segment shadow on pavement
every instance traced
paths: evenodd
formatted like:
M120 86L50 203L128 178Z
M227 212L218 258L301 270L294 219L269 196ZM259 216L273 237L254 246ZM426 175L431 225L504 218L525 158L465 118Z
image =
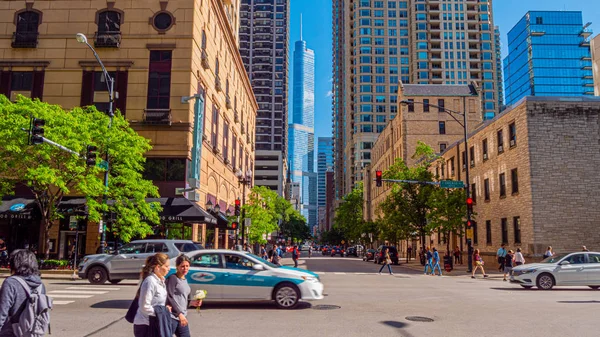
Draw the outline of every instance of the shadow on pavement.
M130 306L132 301L133 300L130 299L126 300L110 300L96 303L92 305L91 304L91 308L114 309L128 309Z
M520 291L524 292L533 291L539 291L558 292L556 291L565 292L598 292L598 290L590 289L577 289L561 288L549 290L541 290L536 288L526 289L521 287L517 288L518 287L512 288L496 288L492 287L491 290L512 291Z
M399 329L403 329L410 325L408 324L403 322L397 321L382 321L381 324L394 328ZM413 337L413 335L405 331L400 331L401 336L404 337Z
M214 309L230 309L235 310L239 309L244 310L286 310L284 309L280 309L276 306L274 302L270 301L261 301L257 302L206 302L202 304L201 311L209 310ZM303 310L312 308L312 304L307 302L299 302L295 308L289 310ZM188 310L191 312L195 310L193 307Z
M581 301L557 301L557 303L577 304L592 304L592 303L596 304L600 304L600 301L594 300L585 300Z
M85 283L71 282L48 282L49 284L54 285L63 285L74 286L91 287L89 288L96 287L137 287L139 283L122 283L114 284L114 285L110 283L98 284Z

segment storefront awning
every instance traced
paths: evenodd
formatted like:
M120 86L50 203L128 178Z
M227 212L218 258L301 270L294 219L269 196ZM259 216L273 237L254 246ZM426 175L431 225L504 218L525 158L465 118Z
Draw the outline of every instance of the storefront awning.
M162 223L198 223L217 224L217 219L204 210L197 204L183 197L171 198L149 198L145 200L148 202L160 202L163 209L159 215Z
M62 214L70 214L87 215L87 202L86 198L63 198L61 202L58 204L57 211Z
M22 198L13 198L15 199L2 200L0 206L0 219L31 219L33 209L36 207L34 199Z
M228 227L229 221L228 217L223 212L219 211L216 215L217 225L219 227L224 227L224 228Z

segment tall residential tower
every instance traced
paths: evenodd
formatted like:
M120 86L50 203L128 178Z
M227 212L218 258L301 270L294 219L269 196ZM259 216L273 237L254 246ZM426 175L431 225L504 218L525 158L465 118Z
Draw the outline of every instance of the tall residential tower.
M318 200L318 220L320 228L323 228L326 217L326 193L327 189L326 182L326 172L333 172L333 142L332 137L318 137L317 160L318 188L317 198Z

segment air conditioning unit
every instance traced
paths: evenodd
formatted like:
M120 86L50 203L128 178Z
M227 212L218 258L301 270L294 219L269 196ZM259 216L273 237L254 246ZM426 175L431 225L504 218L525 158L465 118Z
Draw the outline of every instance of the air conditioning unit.
M191 201L198 202L200 201L200 193L197 191L189 191L191 192L187 192L187 199Z
M514 140L510 140L510 146L512 147L516 145L516 141Z
M194 178L190 178L188 182L190 187L192 188L199 189L200 187L200 182L199 180Z
M471 166L474 166L475 164L474 160L471 160L470 163Z
M486 160L488 159L488 156L486 152L484 155L483 153L483 159Z
M498 147L498 152L503 152L503 147L504 146L500 145Z

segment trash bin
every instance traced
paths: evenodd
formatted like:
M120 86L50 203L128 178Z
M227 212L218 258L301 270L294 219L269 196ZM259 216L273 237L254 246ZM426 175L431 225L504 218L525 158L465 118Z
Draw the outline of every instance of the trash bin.
M449 272L453 270L453 264L452 266L453 259L452 261L452 256L448 255L445 255L444 258L444 268L446 272Z

